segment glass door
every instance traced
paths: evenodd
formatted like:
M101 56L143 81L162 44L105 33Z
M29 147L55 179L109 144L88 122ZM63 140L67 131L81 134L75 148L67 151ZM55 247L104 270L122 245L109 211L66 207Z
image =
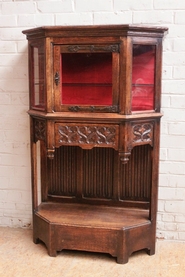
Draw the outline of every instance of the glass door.
M57 110L68 111L86 111L90 112L94 111L103 112L113 112L118 111L119 69L119 56L118 52L111 50L110 45L109 47L103 46L87 46L83 45L83 46L61 46L54 46L54 54L55 58L54 67L54 77L55 101Z

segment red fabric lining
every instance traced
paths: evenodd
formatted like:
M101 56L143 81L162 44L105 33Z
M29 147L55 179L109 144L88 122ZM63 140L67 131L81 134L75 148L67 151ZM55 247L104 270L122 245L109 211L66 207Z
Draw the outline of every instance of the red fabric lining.
M62 74L61 90L62 94L61 98L62 104L81 105L112 105L112 53L66 53L61 55L61 62L62 66L61 70ZM154 49L133 57L132 88L132 111L137 111L150 110L154 109L154 87L155 53ZM147 48L147 46L141 45L139 47L143 47Z
M81 85L77 86L67 86L63 85L63 91L65 91L65 93L63 96L62 101L65 105L65 103L70 104L68 103L75 105L79 104L82 105L112 105L112 87L110 86L111 87L86 86ZM86 95L86 97L83 96Z
M146 86L132 86L132 111L138 111L149 110L153 110L154 106L154 87Z
M112 105L112 53L85 53L73 53L71 54L62 54L62 104L91 105Z

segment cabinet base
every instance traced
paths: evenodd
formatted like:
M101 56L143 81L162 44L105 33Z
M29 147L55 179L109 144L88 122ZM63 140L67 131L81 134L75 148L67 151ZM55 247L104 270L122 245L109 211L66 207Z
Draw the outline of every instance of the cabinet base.
M148 254L151 255L155 253L155 230L148 218L149 214L148 210L133 209L129 209L117 207L98 206L82 204L52 203L42 203L38 208L34 215L33 241L38 244L39 240L44 242L48 250L48 254L53 257L57 256L57 251L60 251L64 249L88 251L95 252L108 253L117 258L117 263L123 264L127 263L130 255L134 252L143 249L147 249Z

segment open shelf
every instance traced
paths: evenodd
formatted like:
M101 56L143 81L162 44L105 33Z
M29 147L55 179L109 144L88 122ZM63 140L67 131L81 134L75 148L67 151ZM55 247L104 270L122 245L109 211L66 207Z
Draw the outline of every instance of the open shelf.
M120 229L150 222L148 218L149 216L149 211L147 210L116 207L112 207L100 205L93 205L73 203L43 203L38 207L38 211L35 213L50 222L57 224L71 226L96 227L103 228L116 229Z

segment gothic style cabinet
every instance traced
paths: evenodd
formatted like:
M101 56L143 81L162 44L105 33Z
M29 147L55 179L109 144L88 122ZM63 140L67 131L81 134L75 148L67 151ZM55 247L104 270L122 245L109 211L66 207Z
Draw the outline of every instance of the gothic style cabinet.
M117 263L126 263L133 252L145 248L150 255L154 254L155 248L159 147L161 75L162 38L167 29L162 27L125 25L110 26L42 27L23 31L27 36L29 47L30 108L29 112L31 123L31 152L33 208L33 239L36 244L40 240L44 242L50 256L56 256L57 252L63 249L70 249L108 253L117 258ZM39 183L41 187L41 202L38 201Z

